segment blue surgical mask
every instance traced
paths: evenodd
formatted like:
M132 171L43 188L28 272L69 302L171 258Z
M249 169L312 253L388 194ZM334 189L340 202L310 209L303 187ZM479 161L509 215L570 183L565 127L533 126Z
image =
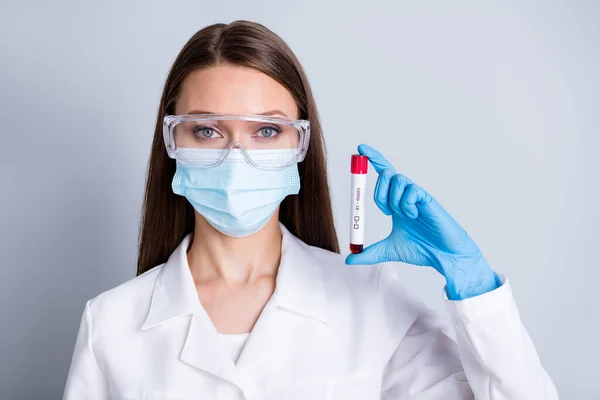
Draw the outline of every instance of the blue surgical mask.
M233 160L224 159L219 165L209 168L202 168L189 166L177 161L177 167L172 183L173 193L186 197L198 213L202 215L215 229L231 237L245 237L255 233L265 226L285 197L291 194L298 194L300 187L300 180L296 162L284 169L268 170L259 169L249 163L242 158L238 157Z

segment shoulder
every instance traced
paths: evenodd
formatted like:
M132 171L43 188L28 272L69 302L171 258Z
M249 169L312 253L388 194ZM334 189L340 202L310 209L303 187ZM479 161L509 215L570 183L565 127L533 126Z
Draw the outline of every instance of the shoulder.
M147 315L156 281L165 264L162 264L151 269L144 273L100 294L88 301L89 309L94 325L106 329L115 329L118 327L126 328L136 324L140 326Z
M421 301L411 296L406 289L397 272L402 265L395 263L389 263L370 265L345 265L345 256L323 249L306 245L309 250L313 255L322 270L329 306L336 315L343 315L345 311L366 322L371 322L376 326L385 326L389 333L395 336L400 332L408 330L412 324L421 314L428 314L432 311Z
M360 294L368 296L375 296L377 289L377 281L382 266L381 264L369 266L350 266L345 264L345 257L340 254L314 246L306 245L307 249L315 259L322 273L323 278L326 284L330 288L335 288L339 289L343 288L350 289L356 295Z

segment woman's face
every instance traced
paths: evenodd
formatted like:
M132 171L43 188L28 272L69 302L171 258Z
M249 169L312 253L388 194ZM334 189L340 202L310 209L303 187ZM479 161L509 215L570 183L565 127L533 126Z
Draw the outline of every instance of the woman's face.
M195 71L188 75L182 85L175 107L175 114L188 114L221 113L228 114L267 114L295 119L299 118L297 106L290 92L282 85L267 75L259 71L249 68L225 64Z

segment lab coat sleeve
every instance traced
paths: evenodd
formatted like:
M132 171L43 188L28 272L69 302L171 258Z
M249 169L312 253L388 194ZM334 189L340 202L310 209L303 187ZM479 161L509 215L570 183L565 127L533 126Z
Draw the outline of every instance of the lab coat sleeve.
M96 358L92 345L92 334L93 326L92 317L90 309L92 301L88 301L85 308L77 337L73 356L67 380L63 400L94 400L107 399L108 395L107 384Z
M505 277L499 276L503 286L482 295L459 301L444 300L457 336L457 343L446 335L444 326L431 310L424 306L416 319L400 342L385 369L382 384L382 400L421 399L542 400L557 400L558 395L550 378L542 367L535 348L520 319L509 284Z

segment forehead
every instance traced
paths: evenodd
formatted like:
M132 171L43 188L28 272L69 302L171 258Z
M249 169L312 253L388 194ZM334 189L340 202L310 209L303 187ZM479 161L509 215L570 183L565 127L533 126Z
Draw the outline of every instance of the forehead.
M214 67L197 70L189 74L183 82L176 104L175 114L187 114L195 110L201 110L213 113L248 114L257 114L275 109L280 110L290 118L298 119L298 112L296 104L290 92L281 84L267 75L257 70L249 68L229 65L221 65Z

